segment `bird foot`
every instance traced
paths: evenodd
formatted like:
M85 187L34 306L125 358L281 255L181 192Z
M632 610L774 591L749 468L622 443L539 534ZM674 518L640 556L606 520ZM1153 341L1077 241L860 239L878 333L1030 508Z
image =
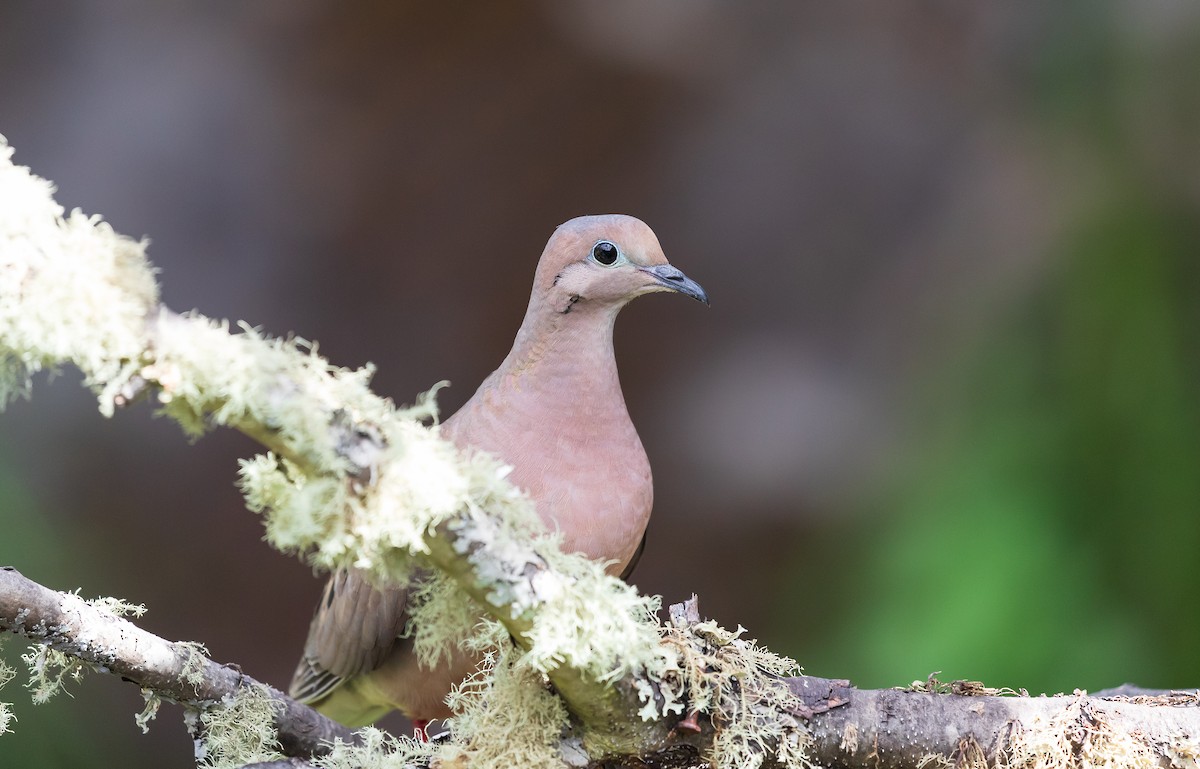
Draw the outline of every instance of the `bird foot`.
M675 729L680 732L686 732L695 734L701 732L701 728L697 720L698 711L692 711L683 719L676 724Z
M428 726L430 719L412 719L412 723L414 730L414 736L416 740L422 743L429 743Z

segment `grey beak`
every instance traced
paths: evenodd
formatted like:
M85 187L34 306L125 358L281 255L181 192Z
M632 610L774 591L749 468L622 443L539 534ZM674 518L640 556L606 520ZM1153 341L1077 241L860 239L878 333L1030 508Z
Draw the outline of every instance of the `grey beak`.
M698 300L706 305L710 304L707 294L700 285L686 276L683 272L671 265L667 264L650 267L641 267L642 271L651 275L660 283L667 288Z

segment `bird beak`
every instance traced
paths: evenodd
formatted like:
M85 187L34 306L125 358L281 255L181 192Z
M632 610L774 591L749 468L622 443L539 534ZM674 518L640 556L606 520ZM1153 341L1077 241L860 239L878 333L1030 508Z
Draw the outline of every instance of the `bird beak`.
M639 269L653 277L657 282L667 289L675 291L698 300L706 305L710 304L707 294L700 285L686 276L683 272L671 265L665 264L649 267L640 267Z

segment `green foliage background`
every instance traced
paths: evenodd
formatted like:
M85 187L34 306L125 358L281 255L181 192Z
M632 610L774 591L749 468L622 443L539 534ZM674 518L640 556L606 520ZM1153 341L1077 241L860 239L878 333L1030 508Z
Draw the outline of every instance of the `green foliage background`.
M1027 106L1046 143L1061 154L1087 157L1094 187L1055 248L1056 269L1020 303L1005 309L988 330L920 377L910 403L915 436L889 484L857 516L818 534L834 557L802 558L780 606L811 603L814 573L836 575L814 588L829 613L818 632L802 624L784 624L777 640L803 635L807 643L792 649L812 673L845 676L864 687L903 685L939 670L941 679L969 678L1037 693L1106 688L1130 681L1146 687L1195 687L1200 681L1195 644L1200 622L1193 605L1200 591L1200 208L1193 163L1200 118L1200 37L1190 33L1175 47L1151 48L1133 43L1114 16L1094 13L1094 5L1074 3L1049 28L1025 79Z

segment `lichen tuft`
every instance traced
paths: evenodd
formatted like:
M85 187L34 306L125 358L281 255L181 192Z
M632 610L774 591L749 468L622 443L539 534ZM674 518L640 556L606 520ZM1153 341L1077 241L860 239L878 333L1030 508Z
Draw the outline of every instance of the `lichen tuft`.
M190 641L180 641L173 644L176 649L184 652L186 656L180 676L181 681L190 684L197 692L204 681L205 670L208 659L208 650L202 643Z
M25 687L30 690L32 702L36 705L44 704L58 693L65 690L65 683L68 678L77 682L81 679L84 671L84 663L75 657L41 644L34 644L29 647L29 651L21 657L29 670L29 679Z
M507 643L487 653L476 672L453 690L448 700L456 715L448 723L458 737L456 743L445 746L441 752L442 761L452 764L465 763L476 769L505 769L516 766L538 769L561 769L563 762L561 745L568 722L568 714L561 700L551 692L545 676L530 664L526 657Z
M0 135L0 408L14 396L28 394L32 374L70 360L85 373L85 383L101 396L100 410L111 415L115 384L125 380L132 371L129 365L146 350L145 318L159 300L153 270L144 256L146 241L136 241L120 235L98 217L72 211L69 215L52 199L53 185L12 162L12 149Z
M442 662L451 660L457 652L473 642L478 647L480 643L483 609L447 576L440 572L433 572L422 576L409 596L410 619L405 634L413 639L413 649L422 665L433 669ZM483 646L493 645L490 637Z
M122 599L113 597L102 596L94 599L88 599L87 603L97 609L118 617L126 616L141 617L146 613L147 609L144 604L135 604Z
M162 703L161 697L154 692L148 689L142 689L141 692L146 704L143 710L135 716L135 723L144 735L149 732L149 722L156 718L159 709Z
M0 735L11 732L11 723L16 719L11 709L11 703L0 701ZM0 659L0 690L15 677L17 671Z
M543 545L538 548L550 567L550 578L563 582L560 588L545 591L528 637L529 645L524 662L545 673L561 664L581 671L597 682L613 681L631 673L640 673L661 664L660 630L656 616L662 600L657 596L642 596L630 585L606 573L603 564L575 555L563 554L555 544L549 547Z
M277 732L275 728L276 705L263 685L242 686L236 693L205 709L200 714L201 732L197 747L197 766L207 769L233 769L250 764L274 760L282 757L279 748Z
M676 651L678 663L660 672L663 693L672 704L686 702L689 711L708 714L716 731L708 759L713 766L758 767L770 760L786 767L810 767L809 750L812 738L807 728L793 713L800 711L803 704L788 685L784 677L799 674L800 668L794 661L763 649L753 640L742 638L745 628L729 631L710 620L684 628L672 627L665 631L665 644Z
M320 769L412 769L413 765L426 766L439 750L433 743L417 741L411 738L393 736L376 728L368 727L358 731L359 743L351 745L337 739L328 754L311 759L311 763Z

